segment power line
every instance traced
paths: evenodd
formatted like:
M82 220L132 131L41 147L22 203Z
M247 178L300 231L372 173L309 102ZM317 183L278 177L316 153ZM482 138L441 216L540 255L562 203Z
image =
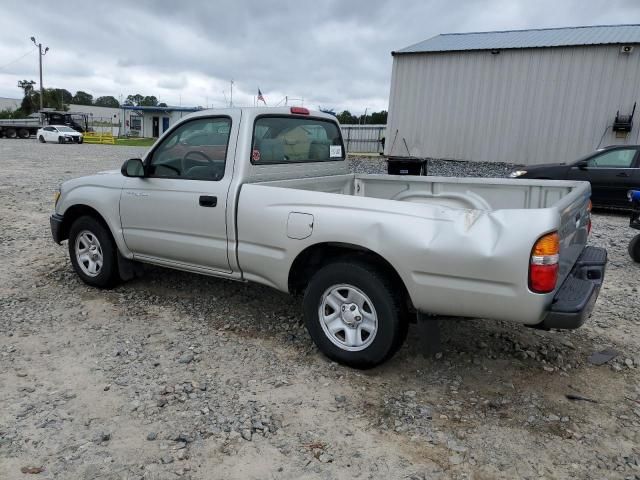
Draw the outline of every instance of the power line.
M11 65L12 65L22 59L28 55L33 53L35 51L32 49L21 56L8 63L4 65L0 66L0 70L2 70Z

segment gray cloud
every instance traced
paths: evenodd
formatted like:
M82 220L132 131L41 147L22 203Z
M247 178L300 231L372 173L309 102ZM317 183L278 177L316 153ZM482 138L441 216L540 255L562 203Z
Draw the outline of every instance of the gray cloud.
M624 23L640 14L640 5L623 0L557 1L472 0L459 2L415 0L327 0L219 1L195 0L180 2L169 0L126 2L67 2L63 10L51 2L31 1L27 10L22 1L4 1L0 27L0 67L32 48L29 38L33 34L52 49L45 59L45 86L90 91L94 96L139 93L156 96L167 103L222 106L229 94L229 80L234 79L234 100L241 104L251 104L259 86L271 105L286 96L304 98L305 104L360 112L366 108L381 109L387 106L391 65L390 52L440 33L590 24ZM18 97L17 80L24 78L37 79L37 56L34 52L0 71L0 96Z

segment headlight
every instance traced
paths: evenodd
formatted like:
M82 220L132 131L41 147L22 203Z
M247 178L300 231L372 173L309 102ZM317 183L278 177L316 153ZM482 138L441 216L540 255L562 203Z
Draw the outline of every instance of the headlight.
M526 170L518 170L511 172L509 175L510 178L516 178L524 175L528 173L527 172Z
M54 207L58 205L57 204L60 198L61 194L61 192L59 188L54 194Z

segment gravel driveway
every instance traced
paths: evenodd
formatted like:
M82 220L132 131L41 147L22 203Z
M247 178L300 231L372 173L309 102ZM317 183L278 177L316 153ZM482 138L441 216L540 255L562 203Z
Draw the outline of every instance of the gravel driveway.
M86 287L72 271L65 247L52 243L48 223L54 190L62 180L101 170L118 168L124 159L142 155L144 149L94 145L41 145L34 141L0 139L0 478L113 479L475 479L514 478L640 479L640 303L638 296L640 265L631 263L625 248L633 233L625 215L596 213L591 243L609 249L610 259L605 285L591 320L576 332L541 332L494 320L450 321L443 326L444 354L438 359L422 358L413 325L406 345L387 365L362 373L330 362L317 352L302 325L300 300L264 287L149 267L143 277L106 292ZM590 353L612 347L621 354L601 367L587 363ZM359 170L380 169L380 161L360 160L352 164ZM566 399L568 393L594 401Z

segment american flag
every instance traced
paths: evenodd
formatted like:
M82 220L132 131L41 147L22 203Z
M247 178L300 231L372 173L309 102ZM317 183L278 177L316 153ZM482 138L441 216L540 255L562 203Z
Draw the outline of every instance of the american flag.
M267 105L262 93L258 87L258 94L257 99L258 101L262 101L265 105Z

